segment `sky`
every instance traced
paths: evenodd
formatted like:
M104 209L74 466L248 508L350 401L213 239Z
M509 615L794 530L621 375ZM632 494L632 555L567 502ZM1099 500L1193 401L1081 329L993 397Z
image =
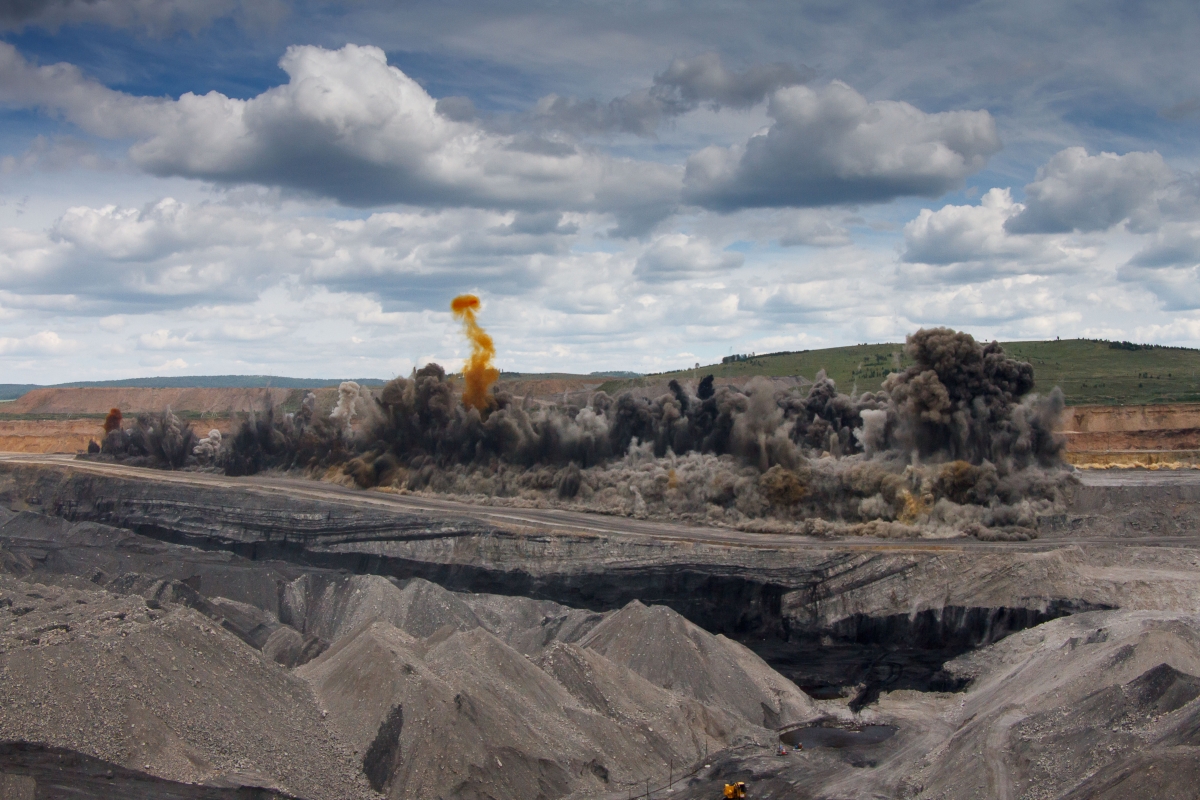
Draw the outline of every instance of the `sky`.
M227 374L390 378L433 360L455 370L469 350L448 305L457 293L477 293L504 371L652 372L718 361L723 355L899 341L920 327L950 326L991 341L1086 337L1200 347L1200 5L1194 2L868 1L447 2L372 0L3 0L0 4L0 383L47 383L162 375Z

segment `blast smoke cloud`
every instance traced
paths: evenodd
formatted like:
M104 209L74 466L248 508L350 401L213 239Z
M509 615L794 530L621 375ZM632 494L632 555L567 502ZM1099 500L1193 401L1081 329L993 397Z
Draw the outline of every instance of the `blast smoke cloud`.
M495 352L493 340L476 321L475 315L481 306L479 298L468 293L454 298L451 303L451 309L455 316L463 322L464 332L471 344L471 353L463 368L465 386L462 396L462 403L483 412L490 407L488 389L498 380L500 373L492 364Z
M213 462L218 456L221 450L222 436L221 432L216 429L210 429L206 437L198 441L192 452L200 462L205 464Z
M133 425L127 429L121 427L121 415L119 409L113 409L105 420L106 434L100 449L101 455L133 464L169 469L179 469L185 466L197 445L197 437L190 427L168 408L157 414L138 414ZM114 426L109 429L110 421Z
M329 418L342 422L347 430L352 430L352 423L362 397L362 388L356 381L345 381L338 386L338 401Z
M847 395L823 371L804 389L759 377L741 387L718 384L708 375L694 387L673 380L657 398L629 390L614 397L598 390L585 402L535 406L502 390L487 391L495 378L490 337L467 374L488 379L460 386L432 363L373 392L348 382L339 387L339 414L318 416L312 394L295 414L251 416L222 446L215 464L233 476L268 469L302 469L366 487L470 496L475 503L556 504L614 514L664 517L764 531L788 531L823 537L853 533L884 537L969 534L982 538L1028 538L1035 535L1038 516L1062 508L1073 479L1061 459L1062 440L1053 431L1064 402L1060 391L1034 396L1032 367L1008 356L997 343L982 345L966 334L938 327L913 333L905 346L913 365L886 378L881 391ZM473 325L478 298L459 298L465 327Z

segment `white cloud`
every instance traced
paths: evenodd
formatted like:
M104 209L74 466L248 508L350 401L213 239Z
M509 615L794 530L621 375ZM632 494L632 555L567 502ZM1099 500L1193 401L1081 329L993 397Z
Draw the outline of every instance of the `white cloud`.
M125 138L151 132L173 108L172 102L164 99L135 97L112 90L84 75L78 67L65 63L37 67L25 60L11 43L0 42L0 103L11 106L37 108L62 117L90 133L109 138Z
M985 111L957 111L928 114L902 101L869 101L843 82L834 81L821 90L795 85L772 93L768 109L775 121L767 130L734 147L707 147L688 159L683 199L705 207L724 210L746 207L804 207L850 203L882 202L907 195L936 196L960 186L966 177L984 166L989 156L1001 149L993 118Z
M150 333L142 334L138 339L138 348L146 350L174 350L193 347L193 343L186 338L173 335L169 329L159 329Z
M962 327L973 327L982 324L993 325L1018 321L1029 330L1051 333L1057 323L1059 331L1065 325L1078 323L1082 317L1078 312L1066 308L1060 287L1042 277L1024 275L979 282L971 285L910 295L904 301L905 315L911 320L923 325L952 325Z
M181 358L176 358L160 362L150 359L145 359L139 362L140 366L145 367L151 370L160 372L173 371L178 371L186 369L190 366L188 362Z
M779 238L780 245L787 247L803 245L818 247L831 247L848 245L853 241L848 230L828 219L817 217L802 213L798 213L789 220Z
M1139 326L1135 330L1135 340L1141 342L1195 342L1200 341L1200 320L1192 316L1176 318L1165 324L1151 324Z
M0 173L7 174L37 170L56 172L78 167L91 170L111 169L114 165L111 160L99 154L89 143L70 137L56 137L52 138L39 134L34 139L30 147L20 156L7 155L0 159Z
M947 205L936 211L925 209L904 227L904 249L900 258L905 264L927 265L933 269L905 268L905 275L955 282L986 280L1000 273L1044 273L1075 269L1095 256L1092 250L1071 243L1063 237L1013 235L1006 229L1006 222L1023 211L1024 206L1013 202L1009 190L993 188L982 197L979 204L963 206Z
M727 273L742 266L745 257L738 253L716 250L710 241L678 233L657 237L638 259L634 274L641 282L652 283L692 279L715 274Z
M112 314L231 301L248 301L281 280L358 291L420 306L433 294L453 293L467 281L506 294L525 292L540 285L579 234L579 224L499 212L465 209L432 212L385 212L354 220L290 216L259 207L212 203L184 203L168 198L138 208L72 207L43 232L18 228L0 229L0 289L21 298L71 297L81 311Z
M1025 187L1026 199L1025 209L1006 223L1006 229L1013 233L1052 233L1105 230L1135 216L1140 227L1154 227L1158 216L1157 200L1161 193L1177 181L1177 177L1158 152L1132 152L1122 155L1107 152L1090 157L1084 147L1071 147L1058 152L1038 171L1034 181Z
M1151 241L1130 260L1130 265L1139 268L1157 268L1184 265L1195 265L1200 263L1200 219L1190 224L1182 223L1164 225L1152 238Z
M435 99L401 70L388 65L384 52L377 47L349 45L333 51L313 46L290 46L280 63L290 80L246 101L213 91L203 95L185 93L177 100L133 97L109 89L89 79L71 64L32 67L9 45L0 43L0 101L13 105L32 106L63 114L68 120L99 136L137 138L129 157L152 174L293 188L360 206L401 203L435 207L460 206L502 209L603 211L615 214L627 232L638 232L662 218L677 202L682 170L670 166L611 157L567 142L525 135L503 136L490 133L473 123L454 121L437 112Z
M22 338L0 337L0 355L59 355L69 353L77 349L78 344L75 340L64 339L57 333L53 331L43 331Z

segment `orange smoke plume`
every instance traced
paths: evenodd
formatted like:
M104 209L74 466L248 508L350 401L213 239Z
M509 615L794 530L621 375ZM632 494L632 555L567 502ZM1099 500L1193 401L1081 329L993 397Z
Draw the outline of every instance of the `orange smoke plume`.
M111 408L104 421L103 426L105 434L120 429L123 418L120 408Z
M492 338L477 324L475 315L481 304L479 298L473 295L466 294L455 297L451 303L451 309L455 316L463 321L464 331L472 346L471 354L463 369L465 385L462 398L463 404L483 411L490 405L489 387L499 378L500 372L491 363L495 355L495 348Z

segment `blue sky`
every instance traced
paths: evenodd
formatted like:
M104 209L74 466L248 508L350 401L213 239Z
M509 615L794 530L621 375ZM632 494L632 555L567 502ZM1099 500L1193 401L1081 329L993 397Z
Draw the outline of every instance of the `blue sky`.
M466 349L447 307L457 292L478 292L505 370L657 371L728 354L899 340L920 326L949 325L991 340L1091 336L1200 346L1200 52L1200 13L1194 3L886 2L396 3L371 0L19 0L0 9L0 382L48 382L161 374L230 373L389 377L433 359L455 368Z

